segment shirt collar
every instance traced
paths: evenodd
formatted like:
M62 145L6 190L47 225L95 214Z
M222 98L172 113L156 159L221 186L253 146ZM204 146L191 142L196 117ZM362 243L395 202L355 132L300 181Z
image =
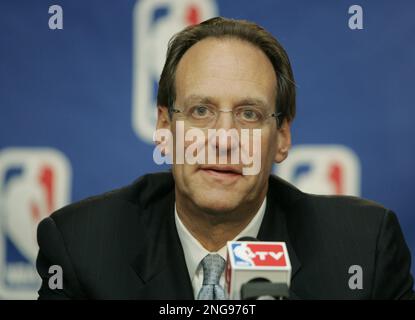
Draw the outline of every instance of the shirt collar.
M217 253L226 261L227 250L226 245L217 252L210 252L205 249L196 238L192 235L179 218L175 203L175 219L177 231L181 242L184 253L186 263L190 278L192 280L201 261L207 254ZM234 241L242 237L257 237L264 215L266 206L266 196L261 206L250 222L232 241Z

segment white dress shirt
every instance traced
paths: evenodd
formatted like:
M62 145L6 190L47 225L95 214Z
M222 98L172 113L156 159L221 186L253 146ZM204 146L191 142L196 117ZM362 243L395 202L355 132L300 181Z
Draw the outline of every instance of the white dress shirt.
M226 246L222 247L218 252L208 252L193 235L189 231L184 225L180 219L177 212L176 205L175 206L175 219L177 231L183 248L186 264L193 287L194 297L196 298L203 284L203 269L201 265L202 259L208 254L219 254L225 261L227 252ZM247 226L232 240L234 241L242 237L257 237L264 215L266 206L266 197L258 211ZM220 279L220 285L224 288L225 279L224 272L223 272Z

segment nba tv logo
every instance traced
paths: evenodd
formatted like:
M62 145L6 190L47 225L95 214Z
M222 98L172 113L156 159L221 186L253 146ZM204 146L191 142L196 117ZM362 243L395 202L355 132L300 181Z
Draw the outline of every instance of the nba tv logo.
M164 63L166 56L168 41L173 35L189 25L197 24L205 20L218 15L216 3L214 0L141 0L136 3L133 14L133 91L132 122L133 128L140 139L148 143L153 144L153 134L156 127L156 117L157 113L156 104L156 99L159 79Z
M47 148L11 148L0 151L0 298L13 299L28 299L37 297L36 293L40 286L40 279L34 267L38 249L36 238L36 231L39 222L56 210L69 202L70 180L70 167L69 162L63 154L55 150Z
M231 245L232 253L235 263L235 267L287 267L287 263L286 258L287 255L285 245L278 243L268 243L264 242L260 243L233 242Z
M335 195L347 195L360 196L360 180L361 172L359 158L350 148L340 145L299 145L292 148L287 159L282 163L276 167L275 171L277 175L293 184L301 190L305 192L316 194Z

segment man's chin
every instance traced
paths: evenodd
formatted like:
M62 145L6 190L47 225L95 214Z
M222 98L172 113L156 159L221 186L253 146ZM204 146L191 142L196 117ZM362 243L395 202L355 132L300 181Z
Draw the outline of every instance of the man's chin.
M223 190L219 193L213 192L207 192L194 199L197 206L206 212L214 214L215 213L221 213L232 212L240 206L242 199L236 199L234 194L228 196Z

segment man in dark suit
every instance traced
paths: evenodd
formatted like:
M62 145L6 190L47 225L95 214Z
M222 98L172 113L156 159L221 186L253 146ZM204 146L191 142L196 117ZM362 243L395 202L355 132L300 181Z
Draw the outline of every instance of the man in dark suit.
M287 157L291 142L290 126L295 114L295 85L288 57L282 47L272 35L254 23L215 18L198 25L189 27L176 35L170 43L165 65L160 79L158 97L158 129L172 132L171 138L156 139L162 155L170 154L173 159L172 172L146 175L130 186L62 208L40 223L38 231L39 253L36 266L43 280L39 293L41 299L65 298L128 299L224 299L224 267L226 256L225 242L244 236L252 236L264 241L286 241L292 267L290 298L313 299L395 299L414 298L413 280L410 274L410 254L394 213L372 202L352 197L319 196L306 194L271 174L272 164L281 162ZM205 162L206 153L197 162L179 161L178 137L197 128L203 134L214 128L236 133L240 139L225 138L225 144L216 136L206 135L187 156L215 150L214 161L225 154L226 164ZM246 162L229 161L235 149L238 155L251 150L258 156L260 169L251 174L246 174ZM63 288L51 288L49 267L58 264L63 272ZM362 285L351 287L349 269L357 265L361 271ZM183 151L196 146L185 138ZM247 130L250 140L243 140L242 130ZM255 130L260 133L260 139L255 141ZM255 168L255 156L250 163Z

